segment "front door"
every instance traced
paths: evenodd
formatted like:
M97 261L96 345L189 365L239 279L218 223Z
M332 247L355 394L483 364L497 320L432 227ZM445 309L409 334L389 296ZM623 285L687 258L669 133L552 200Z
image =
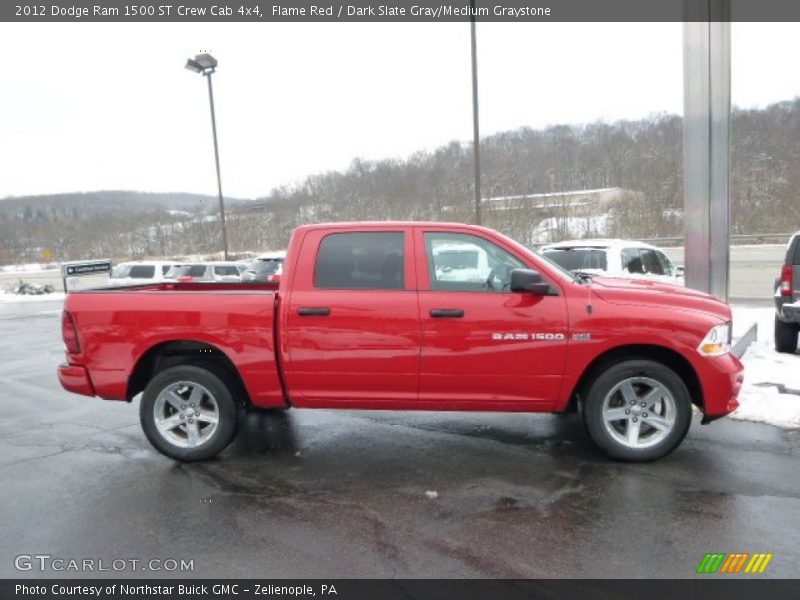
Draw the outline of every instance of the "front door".
M492 240L470 233L455 233L419 228L415 232L418 261L420 318L422 325L422 359L420 379L420 401L445 408L541 409L557 401L566 356L567 334L566 304L563 294L543 296L510 292L510 277L512 269L534 267L500 238Z

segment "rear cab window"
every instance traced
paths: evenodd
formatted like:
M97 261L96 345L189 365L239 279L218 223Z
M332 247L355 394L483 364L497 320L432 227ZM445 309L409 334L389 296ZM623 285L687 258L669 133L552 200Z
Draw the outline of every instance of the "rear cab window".
M605 248L553 248L547 250L542 253L546 258L563 268L569 271L596 270L607 271L607 253Z
M382 232L352 232L332 233L325 236L320 243L315 264L313 278L314 287L318 289L362 290L405 290L405 234L401 232Z

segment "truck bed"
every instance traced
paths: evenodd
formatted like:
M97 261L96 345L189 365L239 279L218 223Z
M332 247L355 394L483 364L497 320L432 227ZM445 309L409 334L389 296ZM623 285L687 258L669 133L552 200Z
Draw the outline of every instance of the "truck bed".
M182 283L162 283L97 289L70 293L65 300L65 310L71 315L80 334L80 353L68 356L68 363L85 367L88 382L96 395L106 399L129 400L140 391L136 376L137 370L147 367L148 356L168 344L178 353L197 353L200 362L204 354L221 352L236 368L242 384L254 405L267 407L285 405L275 358L274 326L277 297L275 284L214 283Z

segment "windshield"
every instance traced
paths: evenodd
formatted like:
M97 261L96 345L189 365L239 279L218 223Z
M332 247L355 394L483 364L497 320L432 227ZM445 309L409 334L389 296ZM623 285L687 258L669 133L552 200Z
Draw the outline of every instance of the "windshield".
M607 270L607 257L606 250L601 248L553 248L542 251L542 255L552 262L569 271L601 270L603 271Z
M529 247L527 247L510 237L503 235L504 239L505 239L520 252L524 255L527 253L534 253L538 259L544 260L554 273L573 283L578 281L574 274L567 270L548 258L543 254Z

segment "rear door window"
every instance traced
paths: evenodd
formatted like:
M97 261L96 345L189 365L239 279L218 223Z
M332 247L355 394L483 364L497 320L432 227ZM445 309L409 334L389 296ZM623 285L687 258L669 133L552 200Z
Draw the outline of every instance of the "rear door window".
M198 278L204 276L206 272L206 265L190 265L186 270L185 275L192 277Z
M320 243L314 275L314 287L325 289L354 289L397 290L405 288L404 256L405 252L404 234L400 232L360 232L356 233L336 233L327 235Z
M214 271L215 275L220 276L239 276L239 269L235 266L215 266Z
M130 269L128 277L133 278L152 279L155 275L155 265L133 265Z

